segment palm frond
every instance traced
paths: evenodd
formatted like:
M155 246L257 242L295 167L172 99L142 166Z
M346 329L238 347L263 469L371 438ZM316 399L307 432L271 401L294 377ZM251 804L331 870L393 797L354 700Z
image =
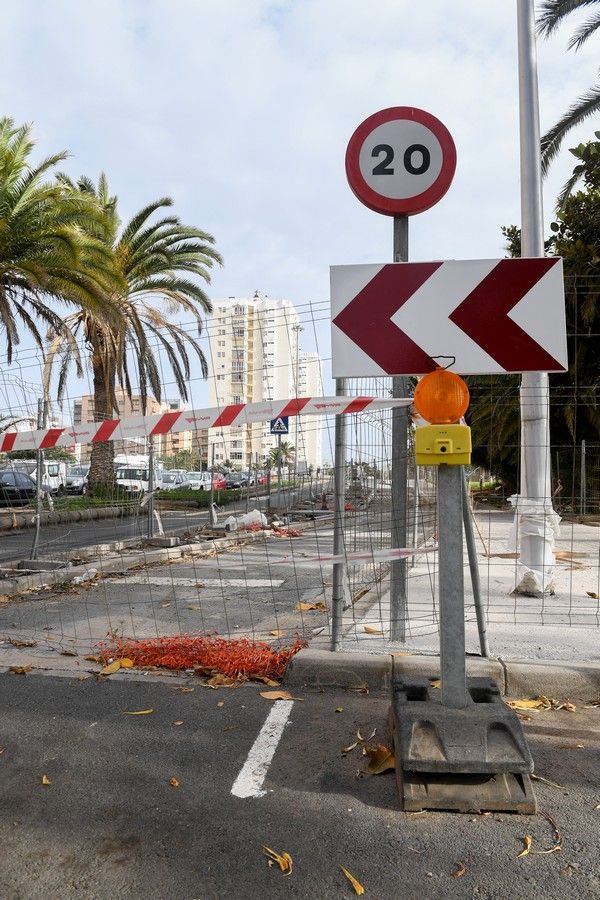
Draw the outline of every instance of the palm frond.
M600 83L591 88L588 92L583 95L572 105L555 125L541 138L541 149L542 171L545 175L550 164L558 153L564 139L569 132L591 115L600 109Z

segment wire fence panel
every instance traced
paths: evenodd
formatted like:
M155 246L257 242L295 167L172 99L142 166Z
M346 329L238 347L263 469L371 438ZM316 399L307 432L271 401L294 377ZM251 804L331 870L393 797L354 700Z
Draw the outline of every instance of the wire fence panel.
M99 642L133 638L144 642L179 637L184 642L199 636L236 641L263 642L282 652L298 639L326 649L332 645L331 618L334 491L334 416L291 419L286 452L277 457L278 441L267 423L215 429L215 435L191 422L189 432L123 441L118 446L117 484L92 498L85 485L90 448L83 446L72 470L45 451L41 476L46 487L35 554L36 509L30 497L11 504L5 491L0 503L0 645L8 664L33 657L86 672L85 655L96 654ZM600 622L600 441L593 427L598 385L567 382L567 376L552 377L549 398L553 428L549 456L554 507L562 519L556 539L555 592L532 598L512 592L519 564L512 498L519 486L518 377L488 378L472 382L474 461L466 470L483 600L492 652L497 655L573 658L594 656ZM436 652L439 638L437 553L430 552L437 539L436 469L414 465L414 428L410 428L407 449L407 545L420 551L408 559L406 643L390 641L389 555L396 514L391 493L391 411L379 410L351 413L346 428L343 551L347 564L348 605L343 614L341 648ZM263 401L296 394L331 395L318 360L320 322L328 317L326 304L307 304L295 311L265 304L264 315L255 315L246 304L216 315L205 337L211 387L218 399L226 376L236 385L243 359L244 389L217 403L255 401L248 385L259 385ZM23 357L21 374L0 373L0 402L4 408L3 430L36 428L38 422L40 361ZM76 430L95 417L90 393L68 396L63 410L49 404L48 427L74 423ZM351 396L390 397L391 378L347 380ZM478 652L474 598L465 554L465 602L469 651ZM30 474L37 460L5 456L0 472ZM117 394L121 419L140 415L139 394ZM190 408L207 404L198 381L190 380ZM176 401L163 402L149 412L163 416L187 408ZM302 352L297 341L304 330L317 350ZM162 396L170 397L174 385L165 377ZM591 336L574 333L579 349ZM277 328L285 332L278 351Z

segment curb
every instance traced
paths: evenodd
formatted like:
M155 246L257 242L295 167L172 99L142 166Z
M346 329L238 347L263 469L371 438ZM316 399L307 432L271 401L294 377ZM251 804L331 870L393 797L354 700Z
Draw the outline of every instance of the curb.
M203 554L213 549L219 549L242 545L265 538L264 531L235 537L219 538L213 540L184 544L177 547L138 551L138 553L125 556L117 556L110 559L90 559L86 565L70 565L60 569L42 572L17 578L3 580L1 588L4 596L17 596L22 593L57 584L70 584L75 577L88 574L92 568L101 575L113 573L157 563L167 562L191 556Z
M43 510L40 517L41 525L67 524L82 521L97 519L127 518L135 514L136 510L132 507L122 506L113 506L109 507L94 507L78 510ZM35 510L15 511L8 514L2 513L0 517L0 531L10 531L27 529L35 527Z
M421 656L402 653L388 653L379 655L363 653L336 652L307 648L296 654L288 666L284 679L285 686L293 688L363 690L367 687L369 692L390 692L393 675L398 674L414 677L440 678L440 656ZM562 698L595 698L600 692L600 663L583 662L489 659L468 656L466 661L468 676L493 678L504 695L511 696L537 696L541 694Z

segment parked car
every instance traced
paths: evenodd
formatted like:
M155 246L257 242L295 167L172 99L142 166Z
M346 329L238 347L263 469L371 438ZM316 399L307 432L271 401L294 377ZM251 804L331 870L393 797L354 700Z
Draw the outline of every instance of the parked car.
M52 494L61 494L65 492L67 477L67 466L65 462L60 460L46 459L42 459L42 484L44 492L48 491ZM34 459L11 459L10 464L11 469L20 471L30 476L35 482L37 473L37 461Z
M245 472L247 473L243 473L246 479L246 485L249 486L254 486L256 483L255 475L251 472Z
M239 489L247 485L247 480L246 476L242 473L234 473L229 474L225 479L225 487L228 489Z
M163 472L158 486L159 490L166 491L170 491L189 488L191 486L185 475L177 472L166 471L168 472Z
M6 507L21 506L33 502L36 496L36 482L27 474L18 470L6 469L0 472L0 505Z
M220 473L215 472L213 476L213 486L215 490L221 490L226 488L226 477ZM209 488L210 491L210 485Z
M258 477L258 484L261 485L266 485L268 481L268 477L266 473L260 473Z
M191 489L194 490L201 490L210 491L211 477L208 471L202 472L187 472L187 480Z
M68 467L66 481L66 494L75 494L86 495L88 490L88 483L89 465L73 466Z

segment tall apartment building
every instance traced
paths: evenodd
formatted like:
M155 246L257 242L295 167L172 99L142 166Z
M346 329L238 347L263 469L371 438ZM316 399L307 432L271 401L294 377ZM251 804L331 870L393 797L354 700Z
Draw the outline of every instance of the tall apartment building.
M207 432L204 428L201 432L188 431L157 436L155 443L155 451L158 456L168 456L184 450L197 450L202 459L207 460ZM73 424L77 425L96 421L93 395L85 395L73 403ZM119 417L124 418L141 415L141 396L133 394L131 400L123 390L117 390L116 395L119 413ZM189 404L184 404L179 400L167 400L159 402L152 397L148 397L146 407L146 415L154 415L181 409L189 409ZM128 441L118 440L114 442L115 453L147 453L146 439L141 438ZM81 462L88 462L91 451L91 445L81 445Z
M287 300L276 300L256 294L253 298L230 298L214 301L214 313L210 325L210 362L212 373L209 379L209 405L220 407L237 403L259 402L268 399L283 399L302 394L303 358L317 354L305 354L298 348L301 329L295 307ZM276 443L276 438L270 434L269 423L214 429L209 430L209 460L214 455L215 462L222 463L229 459L233 465L245 468L257 461L262 464ZM306 445L307 465L320 466L320 440ZM294 419L290 419L290 442L296 446L301 434ZM309 364L303 381L312 387L312 372L315 364ZM315 424L310 429L308 420L304 419L306 433L318 431ZM300 444L299 459L303 448Z

